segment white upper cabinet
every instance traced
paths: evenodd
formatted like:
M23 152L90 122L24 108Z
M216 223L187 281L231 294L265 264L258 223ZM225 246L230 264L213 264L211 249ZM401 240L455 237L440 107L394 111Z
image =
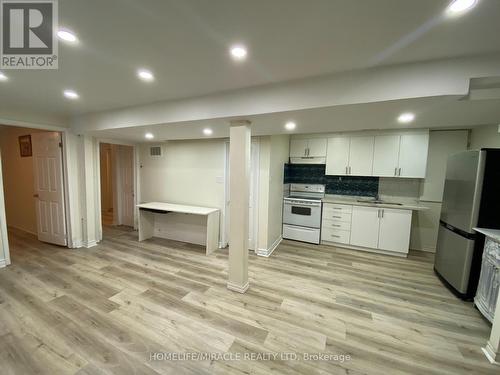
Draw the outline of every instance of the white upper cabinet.
M350 146L350 137L336 137L334 138L329 138L328 143L326 165L326 175L347 175L348 173L349 160Z
M308 139L292 139L290 142L290 157L292 163L300 163L323 164L325 163L327 150L327 138L310 138Z
M290 157L307 157L308 140L306 139L292 139L290 142Z
M379 231L380 221L379 217L380 215L380 209L372 207L358 206L353 206L352 211L351 231L350 244L356 246L371 248L378 248Z
M419 178L425 178L427 162L429 139L428 133L426 134L405 134L401 135L398 172L398 177Z
M373 162L374 140L374 136L363 136L359 137L350 137L350 143L349 158L348 173L349 175L360 176L371 176L373 172Z
M380 223L378 245L378 249L389 251L404 253L408 253L410 236L412 212L411 210L391 209L384 208L380 210Z
M373 165L373 176L387 177L425 178L428 153L428 147L429 137L428 133L417 133L415 134L410 133L399 135L385 135L375 136L375 141Z
M375 136L374 145L373 174L374 176L387 177L393 177L397 176L399 164L400 135L382 135L380 136Z
M411 132L386 133L378 132L369 132L374 135L340 135L331 137L327 139L318 137L299 139L292 139L290 143L290 157L292 163L307 163L326 164L326 175L347 176L345 175L360 176L393 177L412 178L425 178L428 154L429 132L413 131Z
M327 139L325 138L310 138L312 139L308 139L308 156L311 157L325 157L327 153Z

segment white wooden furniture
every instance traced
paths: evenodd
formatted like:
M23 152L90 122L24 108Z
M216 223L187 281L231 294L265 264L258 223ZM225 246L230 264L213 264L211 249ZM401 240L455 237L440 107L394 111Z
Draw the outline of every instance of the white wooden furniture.
M292 163L309 164L324 164L326 159L327 146L327 142L326 138L300 138L298 139L292 139L290 142L290 157Z
M361 250L374 251L393 255L404 256L408 253L409 247L412 213L412 209L381 208L377 207L324 203L323 207L322 228L322 242L329 242L339 244L345 247Z
M158 215L171 213L179 213L193 215L198 215L206 217L206 253L207 255L211 253L219 247L219 220L220 210L215 208L182 205L162 202L152 202L136 205L139 209L139 241L143 241L154 236L155 216Z
M425 132L396 133L386 133L366 135L342 135L330 137L327 145L326 168L326 174L343 176L347 175L358 176L396 177L411 178L425 178L428 152L429 134Z
M485 235L486 237L482 259L481 272L477 290L474 302L481 313L491 322L493 322L500 285L500 230L478 228L474 228L474 230Z

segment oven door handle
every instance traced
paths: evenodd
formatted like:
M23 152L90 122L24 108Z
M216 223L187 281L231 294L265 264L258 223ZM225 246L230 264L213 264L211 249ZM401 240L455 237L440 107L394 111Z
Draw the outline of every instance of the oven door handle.
M299 204L286 201L285 200L285 205L297 207L312 208L320 208L321 206L321 204Z

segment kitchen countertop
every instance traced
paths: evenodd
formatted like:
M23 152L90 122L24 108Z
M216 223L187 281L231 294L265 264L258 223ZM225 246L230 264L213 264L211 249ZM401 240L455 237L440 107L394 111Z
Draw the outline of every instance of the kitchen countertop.
M323 203L333 203L351 205L383 208L404 209L413 210L415 211L426 210L429 208L422 205L417 201L407 202L389 199L383 199L387 202L391 202L400 203L402 204L379 203L361 202L357 200L371 199L366 197L341 196L337 195L324 195L326 196L322 199Z
M499 242L500 242L500 230L498 229L477 228L473 228L475 231L483 234L488 237L489 237Z

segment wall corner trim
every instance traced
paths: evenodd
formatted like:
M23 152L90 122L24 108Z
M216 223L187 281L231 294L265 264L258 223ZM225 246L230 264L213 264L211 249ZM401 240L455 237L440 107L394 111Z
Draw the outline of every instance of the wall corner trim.
M3 268L7 266L7 264L5 260L3 259L1 260L0 261L0 268Z
M256 254L259 256L265 257L269 257L279 245L282 241L283 240L282 236L279 236L273 244L267 249L257 249Z
M96 246L97 246L98 242L96 240L92 240L90 241L85 241L83 242L81 247L90 248Z
M249 286L249 282L247 281L245 285L241 286L230 282L228 280L227 284L227 288L230 290L235 291L240 293L244 293L248 290Z

